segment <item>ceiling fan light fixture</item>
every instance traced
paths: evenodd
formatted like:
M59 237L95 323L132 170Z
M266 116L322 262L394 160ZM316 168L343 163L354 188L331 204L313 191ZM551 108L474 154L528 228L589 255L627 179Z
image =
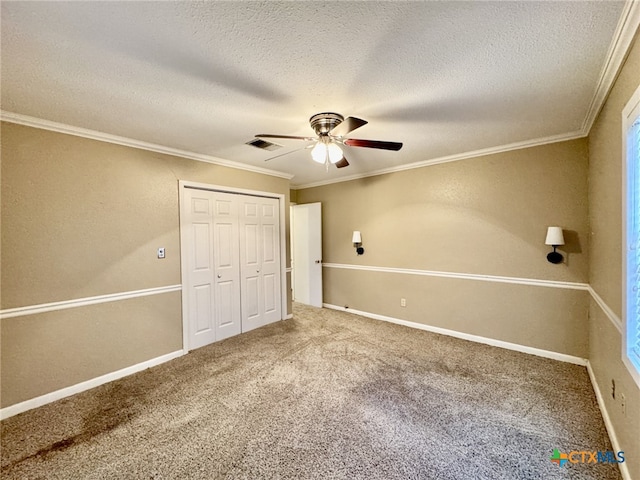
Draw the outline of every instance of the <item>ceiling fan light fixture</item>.
M321 164L329 163L334 164L340 161L343 157L343 153L340 147L335 143L323 141L319 141L310 152L313 160L318 163Z
M325 112L313 115L309 120L311 128L315 131L317 138L311 137L284 135L266 134L254 135L258 139L277 139L296 140L316 143L308 146L266 159L266 161L276 158L304 149L312 148L311 153L313 161L326 166L328 172L329 165L334 165L338 168L344 168L350 164L344 156L341 144L350 147L360 147L396 151L401 149L403 143L395 142L347 138L346 135L368 123L367 121L354 117L345 118L341 115L333 112Z
M311 151L311 155L313 160L319 164L323 164L326 162L327 152L327 147L323 142L318 142L315 146Z
M341 149L338 145L334 143L330 143L327 147L327 150L329 158L330 163L334 164L341 160L343 157L343 153Z

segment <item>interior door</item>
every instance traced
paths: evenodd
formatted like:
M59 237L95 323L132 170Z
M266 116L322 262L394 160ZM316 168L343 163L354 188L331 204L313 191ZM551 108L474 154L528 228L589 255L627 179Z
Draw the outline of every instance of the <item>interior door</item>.
M216 340L221 340L237 334L241 333L241 312L240 307L241 293L240 270L238 206L237 195L218 192L211 192L214 202L213 228L214 232L213 244L215 295L215 318Z
M322 282L322 230L321 203L311 203L293 206L291 223L292 227L292 255L293 259L292 266L294 273L293 277L294 285L294 301L322 308L323 297Z
M197 190L185 189L184 199L186 218L183 224L185 229L184 238L187 245L186 252L186 267L188 271L186 286L188 303L187 318L187 332L189 340L188 344L190 349L201 347L215 341L216 337L214 317L215 301L215 295L213 253L213 197L212 192Z
M242 331L248 331L281 319L280 249L279 238L279 203L277 199L258 197L248 197L242 196L240 204L240 248L242 291Z

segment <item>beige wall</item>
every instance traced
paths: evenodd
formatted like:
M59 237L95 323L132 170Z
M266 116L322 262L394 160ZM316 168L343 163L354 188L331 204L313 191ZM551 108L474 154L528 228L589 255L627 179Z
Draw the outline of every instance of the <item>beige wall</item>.
M589 173L589 216L592 233L590 244L590 284L604 301L623 322L622 313L622 134L621 112L625 105L640 84L640 43L637 38L606 102L589 135L590 166ZM590 347L589 356L597 381L622 448L626 452L627 464L632 478L640 478L640 390L634 382L621 360L622 354L622 341L621 334L596 303L592 302L590 310ZM620 400L622 392L627 397L627 415L623 417ZM616 400L611 397L611 381L616 381Z
M440 278L381 272L361 272L353 270L328 268L324 270L325 299L331 299L328 303L354 309L488 338L585 358L588 352L586 322L588 303L588 292L580 290L569 290L526 285L478 281L453 278ZM400 307L399 298L407 298L406 307Z
M134 365L182 349L181 292L163 294L62 310L2 320L2 406L4 407Z
M298 190L298 203L323 202L323 262L386 267L584 283L588 281L587 139L580 139L318 187ZM440 327L586 358L588 348L587 319L588 297L584 291L445 278L324 268L325 302ZM564 227L567 244L562 250L566 257L565 264L551 265L545 258L550 248L544 245L546 229L550 224ZM352 230L361 230L365 254L357 257L350 242ZM400 307L400 297L407 298L407 308Z
M2 123L2 197L1 305L4 309L181 284L180 264L178 179L285 194L288 238L288 214L289 180L12 124ZM2 407L6 406L180 349L182 342L180 293L171 292L138 299L2 320ZM166 247L166 259L156 258L157 247Z

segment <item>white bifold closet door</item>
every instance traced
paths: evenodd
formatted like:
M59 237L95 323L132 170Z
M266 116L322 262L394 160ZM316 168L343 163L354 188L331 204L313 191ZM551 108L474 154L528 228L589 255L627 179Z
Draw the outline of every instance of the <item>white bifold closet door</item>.
M237 334L241 333L241 293L239 251L238 238L239 234L238 207L236 199L231 195L218 192L211 192L213 201L213 238L214 292L214 307L213 312L216 335L215 340L221 340Z
M242 290L242 332L247 331L273 322L281 319L279 220L279 207L278 200L271 198L240 196L240 257Z
M186 230L186 258L188 277L187 281L189 349L197 348L281 319L279 208L278 199L193 189L185 189L185 198L187 217L182 225Z

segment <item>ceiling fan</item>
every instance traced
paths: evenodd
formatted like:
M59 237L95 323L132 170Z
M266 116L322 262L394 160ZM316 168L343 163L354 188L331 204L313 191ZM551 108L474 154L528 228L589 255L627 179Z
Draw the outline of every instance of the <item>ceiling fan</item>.
M401 149L404 144L396 142L346 138L346 135L369 122L355 117L344 118L341 114L330 112L314 114L309 120L311 128L316 132L317 137L311 137L265 134L254 135L260 139L277 139L298 140L315 143L282 155L305 149L312 148L311 153L312 159L318 163L327 165L333 164L338 168L347 167L349 163L344 155L340 145L345 145L351 147L362 147L397 151ZM273 157L268 160L278 157Z

